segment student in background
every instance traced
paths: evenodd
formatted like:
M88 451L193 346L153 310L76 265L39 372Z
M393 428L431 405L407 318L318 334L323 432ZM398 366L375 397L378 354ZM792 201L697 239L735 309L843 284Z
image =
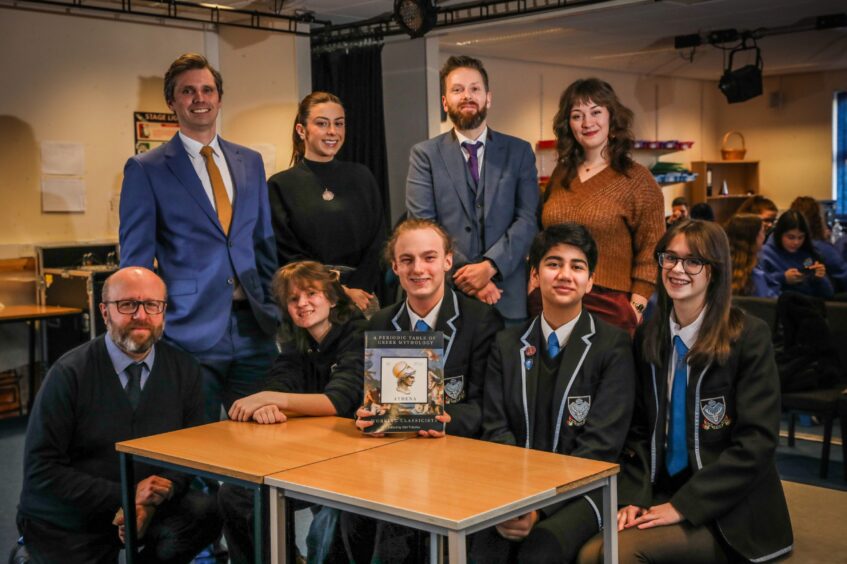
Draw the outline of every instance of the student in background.
M619 562L723 563L728 562L763 562L778 558L792 551L793 536L789 514L773 454L779 441L780 383L769 330L762 321L731 305L731 264L727 239L721 227L709 222L688 221L671 228L656 248L661 273L657 312L637 334L636 353L641 385L628 445L632 455L624 457L619 486ZM580 562L596 562L601 543L596 536L580 555Z
M771 237L762 248L759 265L772 285L780 288L780 292L788 290L826 299L833 297L833 287L826 274L826 267L821 261L821 257L815 250L811 241L811 233L805 218L801 213L795 210L787 210L778 220Z
M277 272L273 280L273 290L283 315L283 327L288 337L282 344L281 351L271 368L261 392L236 400L229 411L229 417L236 421L254 421L261 424L280 423L293 416L320 416L337 415L350 418L362 399L363 381L363 317L341 286L337 273L314 261L301 261L288 264ZM224 520L224 532L233 562L246 562L253 560L253 492L245 488L224 484L219 491L219 503ZM309 533L308 544L318 550L331 550L334 527L317 517ZM327 534L321 528L331 529Z
M689 217L689 207L688 200L684 197L677 197L672 202L672 213L665 218L666 225L669 229L674 224Z
M724 227L729 241L732 261L732 291L734 295L776 298L779 294L779 287L772 284L758 265L759 255L765 239L765 225L759 215L744 213L732 216Z
M712 208L707 202L701 202L696 204L691 208L690 217L692 219L696 219L713 222L715 221L715 216Z
M604 461L618 462L632 415L636 382L630 338L626 332L603 321L583 307L582 298L591 290L598 252L596 244L586 228L574 223L562 223L547 228L537 235L529 251L530 276L542 295L542 313L527 323L499 332L492 347L485 389L483 440ZM573 561L582 544L601 529L601 495L596 492L519 516L482 531L472 538L470 556L476 562L564 563Z
M772 200L762 195L757 194L749 197L739 208L735 213L750 213L758 215L762 219L765 229L766 235L766 239L774 227L778 213L778 208Z
M798 211L803 214L808 224L813 246L826 268L827 276L833 284L835 292L847 292L847 264L837 249L829 240L829 229L824 222L821 207L815 199L807 196L796 197L789 208Z

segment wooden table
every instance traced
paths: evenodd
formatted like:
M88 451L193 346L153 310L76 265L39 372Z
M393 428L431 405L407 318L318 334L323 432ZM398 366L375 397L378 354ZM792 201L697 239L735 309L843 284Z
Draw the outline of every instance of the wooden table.
M449 559L452 564L466 563L466 536L505 520L599 488L603 489L602 517L604 525L605 563L617 562L616 479L619 467L614 464L449 436L443 439L411 440L396 443L267 476L264 482L271 487L271 530L272 562L284 562L287 555L285 534L286 497L304 500L424 530L431 534L430 555L432 562L440 561L439 540L445 536L449 539Z
M122 503L127 522L135 522L133 458L155 466L173 469L250 488L254 490L254 539L256 548L264 546L262 534L263 482L265 475L300 467L405 440L410 435L396 435L378 438L364 436L356 429L351 420L334 417L313 417L309 418L293 418L284 424L270 425L225 421L118 443L116 448L120 454L122 489ZM137 549L136 533L133 527L127 527L126 542L127 564L133 564ZM257 564L261 562L262 550L255 550Z
M82 314L82 309L58 306L32 305L10 305L0 309L0 323L26 322L29 326L28 363L28 377L29 391L27 405L27 414L31 411L32 406L36 392L35 387L35 361L36 321L66 316Z

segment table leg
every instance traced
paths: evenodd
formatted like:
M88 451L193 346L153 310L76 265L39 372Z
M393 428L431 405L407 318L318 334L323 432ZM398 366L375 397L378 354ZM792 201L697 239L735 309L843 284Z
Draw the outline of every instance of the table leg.
M430 533L430 564L443 564L443 541L444 537L442 535L435 533Z
M124 514L125 532L125 548L126 564L134 564L137 552L137 539L135 503L133 458L131 454L121 452L119 455L121 478L122 506Z
M467 564L466 535L463 531L449 531L448 536L449 554L448 556L450 564Z
M287 502L282 491L274 487L270 487L270 526L271 564L285 564L287 560Z
M603 507L602 512L603 530L604 564L617 564L618 560L617 516L617 476L614 475L609 477L602 489L603 491Z
M36 320L31 320L27 322L29 327L28 360L28 381L29 387L27 403L27 414L31 413L35 395L35 371L36 361L35 357L36 341Z
M265 544L263 525L264 505L265 504L264 487L259 484L254 490L254 513L253 517L254 521L254 560L255 564L262 564Z

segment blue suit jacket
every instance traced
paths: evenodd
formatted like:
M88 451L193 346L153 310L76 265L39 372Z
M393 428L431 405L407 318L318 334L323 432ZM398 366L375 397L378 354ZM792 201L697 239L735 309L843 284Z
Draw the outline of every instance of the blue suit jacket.
M275 332L277 315L270 293L270 281L277 267L275 244L270 218L267 188L261 156L252 150L219 139L235 188L233 215L229 235L225 235L214 209L193 166L178 134L170 142L149 152L131 157L125 166L120 203L120 226L121 266L141 266L152 269L154 257L158 264L158 272L168 286L167 337L190 352L200 352L211 348L220 340L229 323L235 277L240 282L260 327L270 336Z
M528 142L489 129L483 160L485 249L479 249L480 231L472 195L467 185L467 165L462 154L460 144L452 131L418 144L412 148L406 188L406 205L409 216L434 219L444 226L456 242L455 267L489 258L497 265L500 277L494 281L504 292L496 307L506 318L526 318L526 256L537 229L539 190L534 156Z

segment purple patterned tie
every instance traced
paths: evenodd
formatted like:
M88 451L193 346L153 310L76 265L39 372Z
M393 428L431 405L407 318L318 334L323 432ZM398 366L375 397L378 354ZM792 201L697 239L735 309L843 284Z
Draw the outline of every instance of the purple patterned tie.
M468 152L469 156L467 163L475 185L479 185L479 166L477 152L483 144L482 142L471 143L469 142L463 142L462 147Z

